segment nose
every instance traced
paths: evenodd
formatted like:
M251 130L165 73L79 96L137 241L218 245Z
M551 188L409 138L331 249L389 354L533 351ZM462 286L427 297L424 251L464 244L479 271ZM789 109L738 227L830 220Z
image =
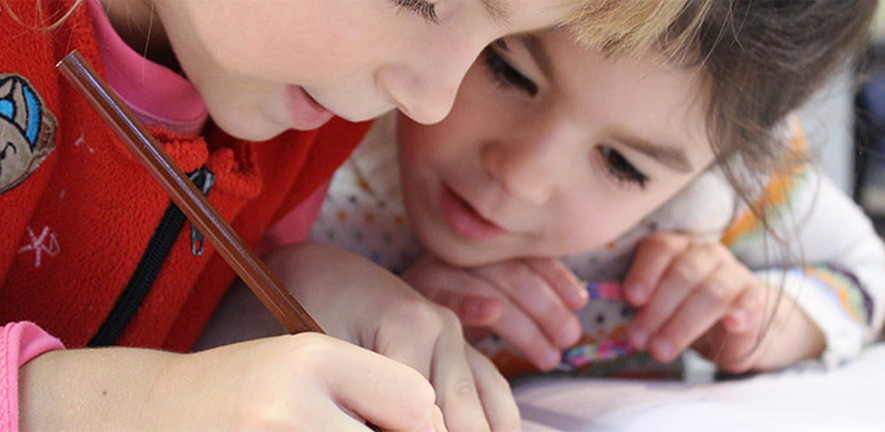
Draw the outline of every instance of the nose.
M543 205L554 195L560 182L569 175L569 167L575 160L566 137L561 133L550 130L556 127L551 127L543 133L527 134L517 139L492 141L485 143L480 151L481 164L488 174L496 179L507 193L523 201L536 205Z
M410 59L386 65L378 69L375 74L376 85L387 93L399 110L415 121L422 124L432 124L443 120L450 111L455 101L459 86L468 70L488 41L475 36L464 37L431 44L415 44L414 53Z

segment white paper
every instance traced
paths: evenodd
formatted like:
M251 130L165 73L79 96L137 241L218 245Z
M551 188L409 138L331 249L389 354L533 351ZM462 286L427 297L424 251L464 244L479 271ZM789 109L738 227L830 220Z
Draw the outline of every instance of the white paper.
M869 348L858 360L829 372L818 366L804 366L777 373L760 375L748 379L704 384L633 380L558 378L540 378L518 384L514 389L522 413L524 431L535 431L804 431L885 431L885 343Z

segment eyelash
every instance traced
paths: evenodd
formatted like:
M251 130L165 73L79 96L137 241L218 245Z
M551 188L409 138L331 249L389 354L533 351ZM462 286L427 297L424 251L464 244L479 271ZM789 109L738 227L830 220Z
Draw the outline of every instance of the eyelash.
M393 0L397 8L408 11L409 12L416 13L428 21L434 24L439 24L439 20L436 11L436 4L428 0Z
M495 82L503 88L513 87L532 96L536 96L539 86L512 66L491 44L483 52L482 57L487 70ZM646 175L641 172L618 151L608 146L598 146L600 156L609 172L618 182L638 185L639 187L644 189L649 179ZM494 45L507 49L504 40L497 40Z
M509 88L513 87L531 96L535 96L538 92L538 86L532 80L528 78L511 65L496 49L490 45L484 49L482 56L484 65L494 81L502 88ZM493 44L506 49L506 45L502 40L498 40Z
M641 172L620 153L616 150L610 147L602 145L598 147L598 151L610 174L619 182L635 184L644 189L649 179L646 175Z

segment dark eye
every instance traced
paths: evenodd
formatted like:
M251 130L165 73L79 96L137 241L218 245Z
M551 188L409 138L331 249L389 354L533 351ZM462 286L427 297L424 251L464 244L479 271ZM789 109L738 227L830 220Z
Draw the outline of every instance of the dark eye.
M17 154L17 149L15 145L11 142L7 142L4 147L0 153L0 159L4 159L6 158L7 150L11 149L12 153L13 154Z
M641 172L622 155L616 150L608 146L600 145L598 150L611 175L621 182L625 182L639 185L642 188L644 188L649 178Z
M528 78L512 66L498 51L498 49L506 49L504 42L499 40L493 44L486 47L482 54L483 61L487 70L495 82L503 88L514 88L526 93L530 96L535 96L538 91L538 86L532 80Z
M435 3L428 0L392 0L399 9L418 14L419 15L428 21L435 24L440 24L436 14Z

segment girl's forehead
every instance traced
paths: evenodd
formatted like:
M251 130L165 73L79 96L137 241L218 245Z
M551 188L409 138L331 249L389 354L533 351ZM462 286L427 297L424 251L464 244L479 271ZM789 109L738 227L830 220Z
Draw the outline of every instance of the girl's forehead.
M542 33L527 51L535 51L532 62L548 62L546 77L551 94L550 103L565 108L565 112L594 134L628 143L644 142L643 148L665 150L652 152L659 155L683 154L686 162L678 165L696 168L705 166L712 157L706 126L709 91L703 69L672 66L662 55L652 52L638 56L612 57L600 50L581 46L562 30ZM668 157L672 162L680 158Z

